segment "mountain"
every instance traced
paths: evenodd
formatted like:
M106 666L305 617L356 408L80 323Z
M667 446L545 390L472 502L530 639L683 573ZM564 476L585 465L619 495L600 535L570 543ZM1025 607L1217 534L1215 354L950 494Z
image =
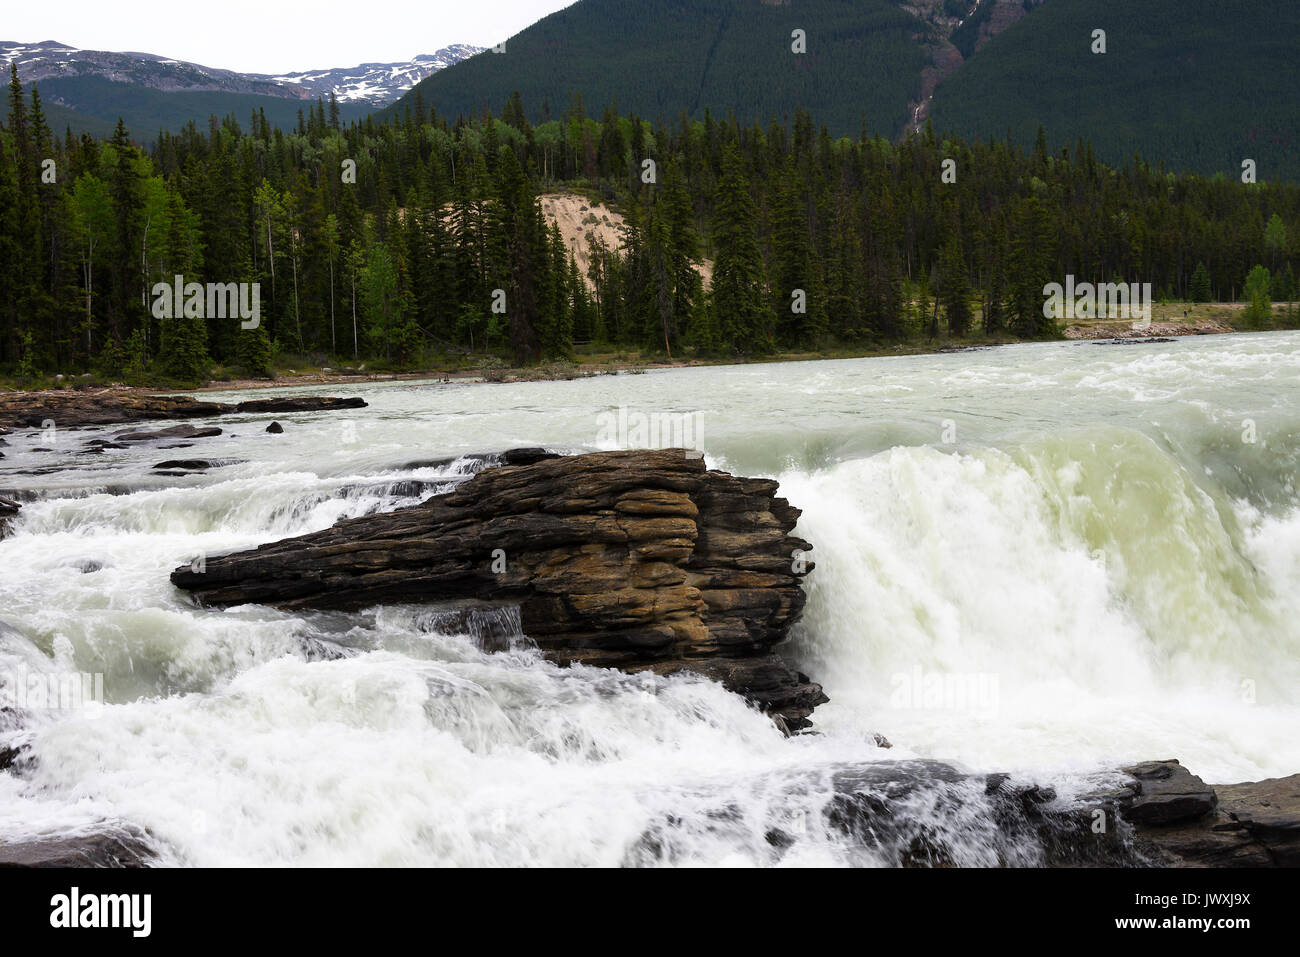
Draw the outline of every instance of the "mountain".
M190 121L203 122L211 115L235 114L241 121L260 108L271 123L290 128L297 122L297 112L319 99L327 102L332 92L338 99L344 119L358 118L376 108L393 102L418 81L480 50L460 43L401 63L367 63L357 66L274 75L238 73L145 53L83 50L53 41L26 43L0 41L0 67L16 62L21 80L26 86L37 85L49 110L52 128L60 131L64 124L96 135L122 117L136 135L148 135L161 128L176 129Z
M1118 164L1138 153L1149 162L1163 161L1172 168L1239 177L1243 159L1255 159L1260 181L1277 177L1300 180L1300 3L1291 0L1050 0L983 45L975 55L936 87L929 111L936 127L970 138L1006 137L1031 147L1041 123L1052 146L1071 144L1081 137L1093 144L1098 159ZM1093 30L1105 29L1106 53L1093 53Z
M1041 123L1053 148L1089 139L1100 157L1117 164L1139 153L1148 161L1206 174L1239 172L1242 158L1257 159L1261 176L1298 179L1300 6L1295 0L832 0L581 0L506 40L503 53L484 52L426 78L380 116L396 116L416 98L450 117L500 110L517 89L531 118L557 117L569 108L571 93L579 93L590 115L611 103L647 118L735 114L743 125L788 116L801 107L836 135L879 134L895 139L933 119L936 129L979 138L1008 136L1031 148ZM1107 28L1108 53L1091 54L1092 30ZM792 52L795 30L805 31L807 53Z
M432 54L423 54L403 63L365 63L355 67L293 73L274 76L250 75L251 79L270 81L282 88L301 90L304 97L314 99L319 96L326 100L332 91L340 102L363 102L376 106L383 106L394 101L425 77L480 52L483 48L457 43Z
M922 0L907 7L888 0L665 0L581 0L506 40L503 52L484 52L420 82L388 115L396 114L418 93L443 115L475 114L487 106L498 112L515 89L532 115L549 105L551 114L563 114L574 91L595 114L615 99L621 111L674 121L682 110L700 117L706 108L719 118L734 110L742 121L790 115L800 106L815 108L818 119L837 132L858 132L864 122L869 129L893 133L905 124L929 58L927 46L935 27L913 11L943 7L937 0ZM794 53L795 30L805 30L806 53Z

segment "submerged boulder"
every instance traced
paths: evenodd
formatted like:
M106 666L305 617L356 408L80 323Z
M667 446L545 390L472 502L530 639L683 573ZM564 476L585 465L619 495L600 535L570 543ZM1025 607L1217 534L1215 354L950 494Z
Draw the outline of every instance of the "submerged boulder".
M6 498L0 497L0 539L7 537L10 532L13 522L17 519L22 507L19 503Z
M525 463L484 469L452 491L403 510L343 521L328 530L209 560L202 572L185 565L172 573L172 582L206 604L226 606L257 602L283 608L359 609L385 602L443 602L469 599L519 603L523 630L552 661L636 670L697 672L745 695L793 731L806 726L813 707L826 700L820 689L773 653L805 606L799 579L814 567L801 556L812 546L790 534L801 512L776 494L777 482L707 470L697 452L664 450L607 452L561 457L518 456Z
M84 834L35 836L16 843L0 842L0 868L144 868L155 862L156 855L145 834L138 829L105 825L100 829Z

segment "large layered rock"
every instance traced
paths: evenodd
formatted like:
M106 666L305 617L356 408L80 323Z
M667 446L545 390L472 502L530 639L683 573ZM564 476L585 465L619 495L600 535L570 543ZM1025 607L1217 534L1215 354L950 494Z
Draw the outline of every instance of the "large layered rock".
M790 535L801 511L775 495L778 483L707 470L699 455L679 450L593 453L486 469L453 490L409 509L341 522L326 531L207 561L202 573L187 566L172 572L172 582L207 604L263 603L285 608L357 609L385 602L440 602L469 599L519 603L524 631L554 661L666 673L687 670L703 674L750 698L791 730L804 727L813 708L824 700L820 687L794 671L772 652L801 612L805 599L798 579L813 567L800 556L812 546Z

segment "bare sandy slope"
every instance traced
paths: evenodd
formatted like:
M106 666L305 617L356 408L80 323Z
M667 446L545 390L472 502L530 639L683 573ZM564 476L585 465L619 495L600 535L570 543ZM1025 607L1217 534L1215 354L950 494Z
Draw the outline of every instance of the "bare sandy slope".
M589 241L593 239L603 243L611 249L623 250L625 220L622 215L599 203L592 202L582 195L559 192L539 196L543 212L550 221L558 225L567 247L574 254L581 272L585 278L590 264ZM713 263L706 260L700 265L699 270L706 287L711 283Z
M593 204L581 195L565 193L550 193L539 196L543 212L550 222L557 223L566 245L576 258L580 270L585 277L590 266L589 241L594 239L613 249L623 249L625 220L621 215L598 203Z

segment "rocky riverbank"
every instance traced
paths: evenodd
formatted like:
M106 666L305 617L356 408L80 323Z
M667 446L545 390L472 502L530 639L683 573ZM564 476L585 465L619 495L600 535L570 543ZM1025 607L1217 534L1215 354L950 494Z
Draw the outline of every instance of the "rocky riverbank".
M1132 782L1121 792L1108 796L1122 819L1133 827L1136 847L1147 862L1159 866L1196 867L1300 867L1300 774L1257 782L1209 786L1174 760L1146 763L1125 769Z
M51 421L59 429L109 425L148 420L180 420L240 413L282 413L328 411L363 408L368 404L359 397L300 396L252 400L234 404L200 401L188 396L153 395L127 389L106 389L93 392L69 390L51 390L42 392L0 393L0 428L41 428Z
M1288 867L1300 864L1300 776L1211 788L1174 761L1149 762L1120 771L1121 786L1072 801L1061 800L1051 786L1015 779L1005 774L971 774L939 761L906 759L839 768L831 772L832 794L816 821L778 816L764 836L774 864L812 828L839 836L848 854L907 868L948 867L974 863L990 866L1080 867ZM106 823L100 828L76 835L34 836L20 843L0 844L0 867L144 867L156 863L161 855L152 835L138 828ZM672 820L652 823L626 853L626 864L670 864ZM949 808L957 821L985 821L994 832L977 862L971 861L961 825L945 831L942 818L918 817L917 807ZM720 802L717 820L724 821L735 812Z

